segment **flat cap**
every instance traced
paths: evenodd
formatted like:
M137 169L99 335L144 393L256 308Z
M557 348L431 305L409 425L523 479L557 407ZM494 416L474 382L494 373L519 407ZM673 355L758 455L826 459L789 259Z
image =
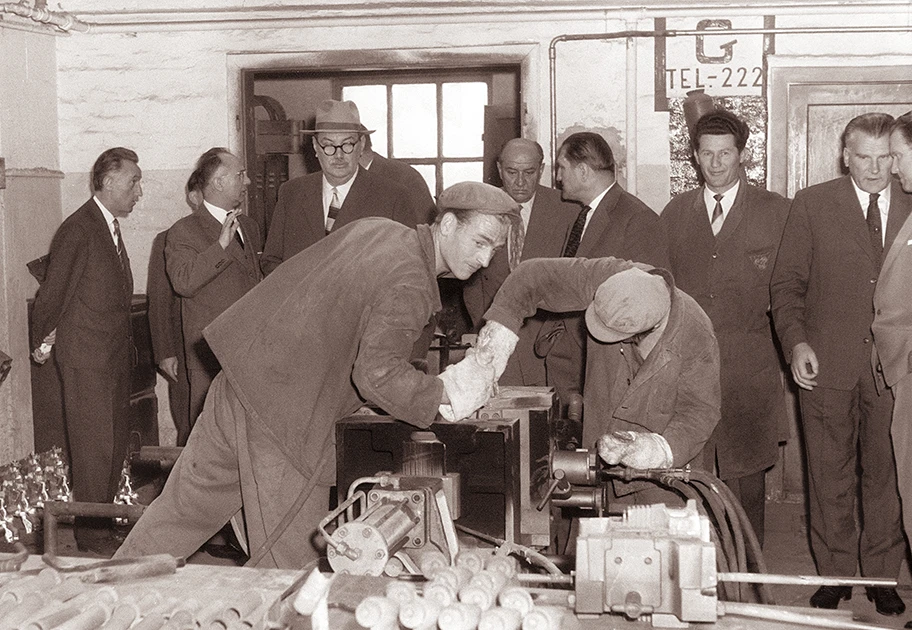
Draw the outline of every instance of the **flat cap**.
M596 339L606 343L614 343L650 330L656 326L670 310L671 300L669 286L662 276L649 273L641 269L634 267L615 274L607 279L598 287L593 301L586 310L585 317L588 330Z
M438 198L438 214L451 210L474 210L486 214L502 214L519 216L520 210L520 205L501 189L485 183L467 181L454 184L443 191Z

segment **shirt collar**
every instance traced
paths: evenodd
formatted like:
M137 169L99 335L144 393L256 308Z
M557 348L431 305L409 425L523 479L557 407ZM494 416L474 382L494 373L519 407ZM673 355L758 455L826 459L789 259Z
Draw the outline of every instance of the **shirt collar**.
M725 218L734 204L740 187L740 180L739 178L731 188L722 193L723 197L720 201L722 206L723 214L723 219ZM715 207L716 202L715 197L716 193L704 185L704 200L711 220L712 213Z
M224 224L226 218L228 214L228 211L224 209L214 205L205 200L204 199L203 203L205 207L209 212L220 224Z
M332 193L332 189L336 187L339 197L340 203L344 203L345 198L349 192L359 172L356 170L355 174L346 182L342 184L334 186L327 181L325 174L322 178L324 199L328 198L331 199Z
M587 204L591 210L595 210L601 202L605 196L616 184L616 180L611 184L606 189Z
M891 194L891 186L889 182L886 187L878 193L878 207L882 215L889 209ZM857 186L850 174L849 178L855 191L862 209L866 214L870 199L870 193L864 191Z
M110 233L116 244L116 234L113 225L115 218L112 213L108 210L98 198L97 196L93 196L94 201L100 210L107 224Z

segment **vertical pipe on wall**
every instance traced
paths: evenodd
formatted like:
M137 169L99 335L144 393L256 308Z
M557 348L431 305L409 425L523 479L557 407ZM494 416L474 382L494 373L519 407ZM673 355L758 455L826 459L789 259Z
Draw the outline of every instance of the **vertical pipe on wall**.
M638 121L637 104L638 99L637 70L637 39L629 36L626 40L626 133L626 164L630 166L626 170L626 184L624 188L632 194L637 195L637 140L637 125Z

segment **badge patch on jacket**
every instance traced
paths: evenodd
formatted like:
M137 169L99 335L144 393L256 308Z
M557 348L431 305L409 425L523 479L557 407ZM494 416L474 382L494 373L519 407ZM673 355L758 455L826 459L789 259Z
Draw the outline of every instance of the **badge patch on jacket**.
M757 269L761 271L765 271L769 265L770 259L770 253L762 253L760 254L748 254L751 260Z

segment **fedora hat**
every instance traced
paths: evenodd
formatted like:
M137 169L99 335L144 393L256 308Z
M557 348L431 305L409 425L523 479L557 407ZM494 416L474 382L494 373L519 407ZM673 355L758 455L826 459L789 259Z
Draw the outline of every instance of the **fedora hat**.
M369 134L375 132L365 128L361 123L357 105L352 101L323 100L317 107L315 125L313 130L303 130L303 134L313 134L323 132L327 133L338 132L355 132L361 134Z

